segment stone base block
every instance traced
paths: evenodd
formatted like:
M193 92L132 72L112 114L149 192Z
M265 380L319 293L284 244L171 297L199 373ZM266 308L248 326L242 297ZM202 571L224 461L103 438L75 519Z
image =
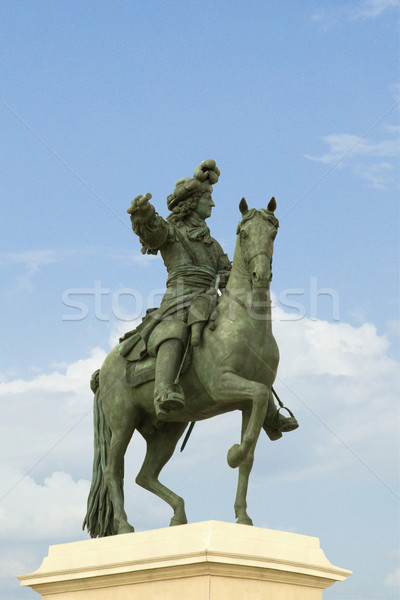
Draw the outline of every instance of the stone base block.
M31 574L20 576L21 585L31 587L47 600L217 600L270 599L277 600L322 600L322 590L348 577L352 572L332 565L326 558L317 538L297 534L223 522L208 521L200 523L51 546L47 556L38 570Z

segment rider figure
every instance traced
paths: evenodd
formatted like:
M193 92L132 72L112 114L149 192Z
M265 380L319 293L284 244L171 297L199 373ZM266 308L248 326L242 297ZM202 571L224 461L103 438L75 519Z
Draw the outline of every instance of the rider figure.
M212 314L216 304L217 288L223 290L229 278L231 263L218 242L212 238L205 221L211 214L214 203L212 199L212 185L218 182L220 172L214 160L208 158L195 169L193 178L183 178L177 181L175 189L167 198L167 205L170 213L166 220L159 216L149 201L151 194L136 197L127 211L130 215L133 230L139 237L142 244L142 253L155 254L160 252L168 272L167 289L159 308L151 311L134 333L133 342L140 337L141 341L136 347L137 358L146 353L157 357L156 366L154 400L156 415L160 418L170 412L182 409L185 403L184 392L176 379L190 332L190 343L195 346L200 343L202 331ZM271 416L271 426L275 432L275 440L287 429L287 419L277 411L268 411Z
M159 216L149 201L152 195L136 196L128 210L131 216L133 230L140 238L143 253L154 254L160 251L168 272L167 289L159 309L150 314L156 324L147 338L147 351L152 355L157 356L155 386L155 407L157 416L184 407L184 392L175 380L188 338L188 326L191 330L191 345L199 344L202 330L209 318L215 302L217 284L222 290L226 285L232 264L218 242L212 238L205 221L211 214L214 203L212 199L212 185L218 181L220 172L214 160L207 159L196 168L193 178L182 178L176 184L175 190L167 198L168 208L171 212L166 221Z

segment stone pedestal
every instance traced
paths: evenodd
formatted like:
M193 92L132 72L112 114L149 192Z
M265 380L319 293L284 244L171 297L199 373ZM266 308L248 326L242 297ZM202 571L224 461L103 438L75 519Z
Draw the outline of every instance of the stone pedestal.
M22 585L31 587L47 600L218 600L259 600L269 598L275 600L317 600L322 598L322 590L348 577L352 572L330 564L320 547L318 538L279 531L215 521L199 523L52 546L39 569L33 573L19 577Z

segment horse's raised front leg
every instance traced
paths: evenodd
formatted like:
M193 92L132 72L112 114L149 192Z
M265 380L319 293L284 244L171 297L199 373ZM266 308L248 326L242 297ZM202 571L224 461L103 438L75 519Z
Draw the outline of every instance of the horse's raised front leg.
M144 461L139 473L136 478L136 483L142 487L150 491L158 496L170 505L174 509L174 514L169 525L175 525L186 524L187 520L184 505L184 500L165 486L159 482L158 477L162 469L171 457L175 449L177 442L182 435L188 423L163 423L161 429L156 430L150 435L146 435L147 449Z
M254 461L254 452L250 452L239 466L238 486L234 506L236 519L238 524L253 525L251 518L247 515L247 503L246 499L247 495L249 477ZM242 439L247 428L251 413L250 410L242 410L242 431L241 435Z
M241 402L246 401L250 403L251 407L251 414L240 444L234 444L228 452L227 458L229 466L233 468L238 467L255 448L266 414L268 403L269 391L267 387L263 384L243 378L234 373L226 372L220 377L218 389L214 397L216 401L232 402L234 401Z

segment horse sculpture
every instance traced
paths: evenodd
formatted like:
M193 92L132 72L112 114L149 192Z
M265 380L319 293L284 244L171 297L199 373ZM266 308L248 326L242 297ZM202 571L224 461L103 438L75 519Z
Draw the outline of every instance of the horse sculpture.
M172 455L189 422L194 422L235 410L242 411L241 441L229 449L227 459L229 466L239 468L238 485L234 506L237 523L253 525L247 513L246 493L257 441L262 427L269 433L268 414L276 410L272 399L272 386L275 379L279 360L278 347L272 333L269 288L272 275L272 258L274 242L279 224L274 214L276 207L275 198L269 202L267 209L249 209L243 198L239 206L242 214L230 277L225 291L218 301L215 323L205 327L200 345L193 347L192 361L188 371L181 375L180 383L184 389L186 404L184 409L165 416L162 422L156 418L153 401L154 382L147 382L134 389L128 385L125 375L126 361L118 351L118 346L111 351L92 381L92 388L95 393L94 408L95 448L92 482L84 524L92 537L127 533L135 530L128 522L123 498L124 456L135 428L148 443L145 458L136 480L138 484L166 501L174 511L170 525L187 524L183 499L159 482L159 474ZM295 422L288 430L298 426Z

